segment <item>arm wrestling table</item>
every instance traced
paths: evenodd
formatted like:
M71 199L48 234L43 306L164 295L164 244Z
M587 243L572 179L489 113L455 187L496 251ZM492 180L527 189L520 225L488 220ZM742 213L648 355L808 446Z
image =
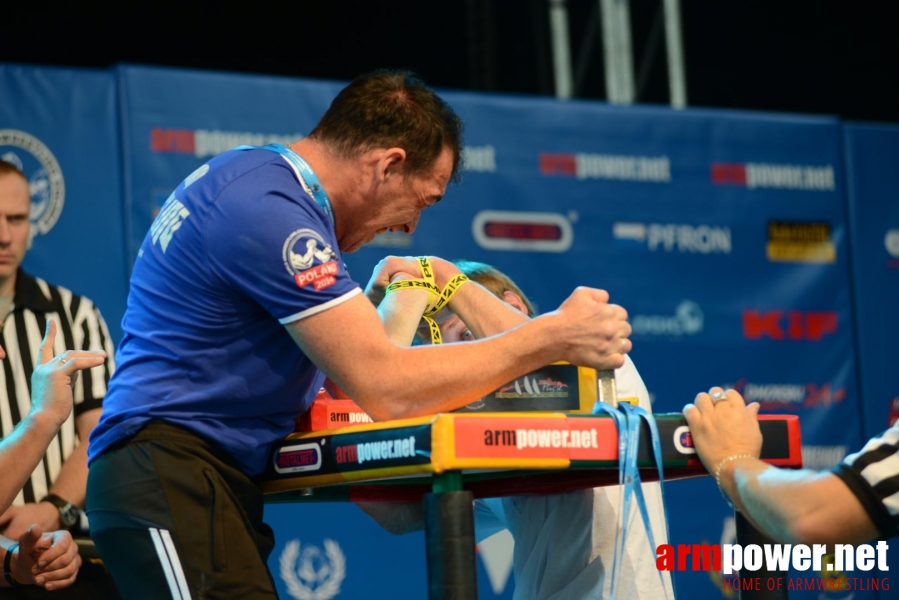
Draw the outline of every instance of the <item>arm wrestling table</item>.
M618 484L618 434L611 416L558 412L529 412L525 413L443 413L433 416L293 434L277 444L270 464L259 482L269 504L317 501L424 501L429 591L430 599L469 599L477 596L472 498L533 494L556 494L576 489ZM665 480L709 475L696 456L685 419L680 413L655 415L660 437ZM801 468L799 417L763 415L758 417L764 440L761 459L774 466ZM658 480L648 428L644 422L637 462L644 482ZM740 527L738 514L738 542L754 533Z

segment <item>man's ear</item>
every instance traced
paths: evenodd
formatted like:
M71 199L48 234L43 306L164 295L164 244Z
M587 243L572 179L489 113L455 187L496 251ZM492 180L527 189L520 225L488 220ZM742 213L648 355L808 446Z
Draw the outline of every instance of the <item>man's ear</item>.
M502 295L502 300L503 300L514 307L521 312L526 315L528 314L528 310L524 302L519 295L509 290L505 290Z
M405 164L406 152L404 149L397 147L382 150L376 166L376 174L378 183L385 183L392 177L397 177L401 175Z

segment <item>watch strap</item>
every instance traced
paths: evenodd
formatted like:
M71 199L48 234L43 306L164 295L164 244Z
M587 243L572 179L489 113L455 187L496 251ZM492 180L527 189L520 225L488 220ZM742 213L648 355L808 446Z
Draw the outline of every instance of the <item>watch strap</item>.
M80 510L76 505L55 494L50 493L44 497L40 502L48 502L56 506L60 513L60 522L64 529L72 529L78 526L79 522ZM71 523L66 523L66 515L73 515L74 518Z
M13 542L6 550L3 566L3 574L6 581L10 587L16 587L24 585L16 580L13 576L11 570L11 563L12 555L19 546L18 542Z

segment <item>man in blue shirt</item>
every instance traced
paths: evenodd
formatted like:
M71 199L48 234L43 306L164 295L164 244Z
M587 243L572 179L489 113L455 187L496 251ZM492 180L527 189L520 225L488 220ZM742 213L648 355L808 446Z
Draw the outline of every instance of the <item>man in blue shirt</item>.
M124 597L131 599L170 597L276 598L266 560L274 544L271 530L262 521L262 495L252 479L263 470L273 443L293 431L295 417L307 409L327 374L376 420L428 415L462 406L522 374L559 359L603 369L620 367L630 346L626 313L599 290L580 288L558 309L499 336L460 347L402 348L389 341L374 307L348 275L340 258L387 230L413 232L424 209L438 201L459 171L463 124L447 104L410 73L381 71L358 78L340 92L311 135L287 147L240 148L220 154L186 178L173 192L147 234L134 267L117 364L104 405L104 415L91 436L88 502L93 539ZM475 320L479 299L490 293L476 284L462 285L452 300L453 311ZM452 263L437 261L435 283L442 288L461 273ZM385 261L373 287L383 290L403 262Z

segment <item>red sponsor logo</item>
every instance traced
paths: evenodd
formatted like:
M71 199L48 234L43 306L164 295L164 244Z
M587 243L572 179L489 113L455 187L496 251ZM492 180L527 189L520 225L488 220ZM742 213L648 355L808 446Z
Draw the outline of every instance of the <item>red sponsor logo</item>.
M564 154L541 152L539 155L539 170L542 175L554 175L577 176L577 164L575 154Z
M488 238L500 238L522 240L559 240L563 237L561 229L558 225L550 224L543 224L500 222L493 221L486 224L484 228L484 232Z
M338 464L353 463L358 462L357 446L353 445L348 445L346 446L339 446L335 447L335 459Z
M756 340L765 337L776 340L809 341L820 341L825 334L831 334L837 332L838 320L838 313L834 311L771 311L763 312L752 310L745 310L743 314L743 329L744 335L747 339Z
M277 457L277 463L278 467L284 469L294 467L303 467L317 464L318 456L314 449L303 449L298 451L280 452Z
M150 130L150 147L151 151L159 153L170 153L195 154L195 138L193 130L171 129L157 128Z
M711 168L711 177L712 183L719 185L740 185L745 186L747 182L746 173L746 165L738 163L712 163Z
M295 275L295 281L300 288L312 284L316 291L324 289L332 285L336 282L336 276L338 272L338 267L336 261L331 261L321 264L300 272Z

